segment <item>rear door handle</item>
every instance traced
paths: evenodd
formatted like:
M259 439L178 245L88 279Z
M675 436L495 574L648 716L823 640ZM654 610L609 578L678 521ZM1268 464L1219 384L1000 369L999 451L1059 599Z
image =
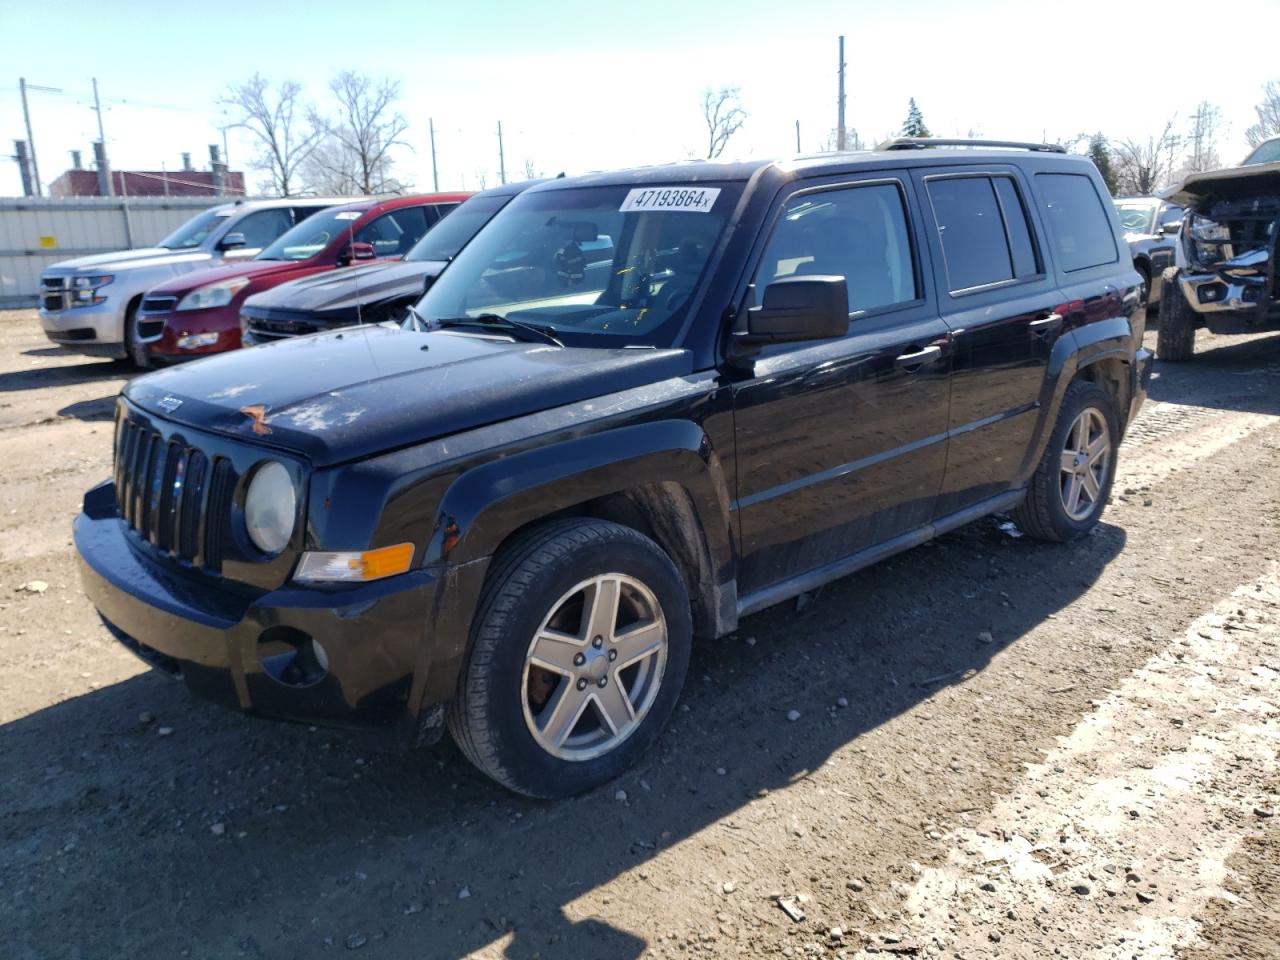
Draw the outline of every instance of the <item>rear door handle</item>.
M938 360L942 354L942 347L933 345L910 353L899 355L895 361L895 365L900 368L913 368Z
M1063 320L1062 316L1055 312L1051 312L1032 321L1028 325L1030 330L1034 335L1041 336L1055 331L1061 327Z

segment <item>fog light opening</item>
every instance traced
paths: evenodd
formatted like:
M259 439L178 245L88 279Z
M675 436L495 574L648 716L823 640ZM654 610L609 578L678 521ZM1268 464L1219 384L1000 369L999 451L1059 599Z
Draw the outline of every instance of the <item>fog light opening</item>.
M258 641L259 658L264 672L283 685L291 687L302 688L314 686L324 680L329 670L329 656L321 642L298 630L287 627L274 627L263 632Z

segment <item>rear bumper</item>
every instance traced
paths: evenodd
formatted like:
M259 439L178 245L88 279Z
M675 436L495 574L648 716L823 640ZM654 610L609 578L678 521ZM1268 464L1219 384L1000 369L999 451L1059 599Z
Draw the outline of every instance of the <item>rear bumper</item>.
M91 490L73 527L83 589L115 636L150 664L181 676L195 695L255 714L294 721L350 726L388 726L402 721L413 727L407 704L414 675L427 635L427 619L437 587L434 575L422 570L349 589L319 590L287 586L268 592L253 591L161 558L130 534L113 510L114 490L110 483Z

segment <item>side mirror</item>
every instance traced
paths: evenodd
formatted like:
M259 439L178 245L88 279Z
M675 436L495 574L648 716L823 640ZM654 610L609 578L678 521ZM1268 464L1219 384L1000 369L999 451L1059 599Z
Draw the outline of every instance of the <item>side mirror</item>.
M354 241L350 244L348 255L350 261L355 261L375 259L377 254L372 243Z
M845 278L838 276L805 276L784 277L768 285L765 289L761 306L748 310L747 332L735 335L738 342L752 345L837 338L847 334L849 323L848 291Z
M424 295L430 290L437 278L439 274L429 274L424 278L422 290Z
M1163 224L1160 229L1161 234L1168 236L1173 236L1178 234L1182 225L1182 221L1174 221Z
M218 250L226 250L245 247L247 242L244 234L240 232L232 232L227 234L218 242Z

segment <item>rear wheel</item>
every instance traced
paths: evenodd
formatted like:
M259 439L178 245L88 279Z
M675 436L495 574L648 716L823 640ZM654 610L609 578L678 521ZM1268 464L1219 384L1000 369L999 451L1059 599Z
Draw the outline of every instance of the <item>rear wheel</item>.
M1012 514L1022 532L1038 539L1062 542L1076 539L1088 533L1099 521L1109 496L1115 472L1116 448L1120 436L1118 419L1110 395L1096 383L1076 380L1067 389L1048 446L1029 484L1025 500Z
M1157 342L1157 356L1161 361L1174 362L1189 360L1193 357L1196 328L1196 318L1194 312L1186 301L1180 286L1175 279L1163 279L1159 311L1159 328Z
M527 535L499 555L482 596L472 636L472 646L449 717L449 729L462 751L480 770L510 789L533 797L564 797L585 791L620 775L652 744L675 706L687 669L692 634L689 601L682 579L669 557L650 539L630 528L599 520L573 520L550 524Z

